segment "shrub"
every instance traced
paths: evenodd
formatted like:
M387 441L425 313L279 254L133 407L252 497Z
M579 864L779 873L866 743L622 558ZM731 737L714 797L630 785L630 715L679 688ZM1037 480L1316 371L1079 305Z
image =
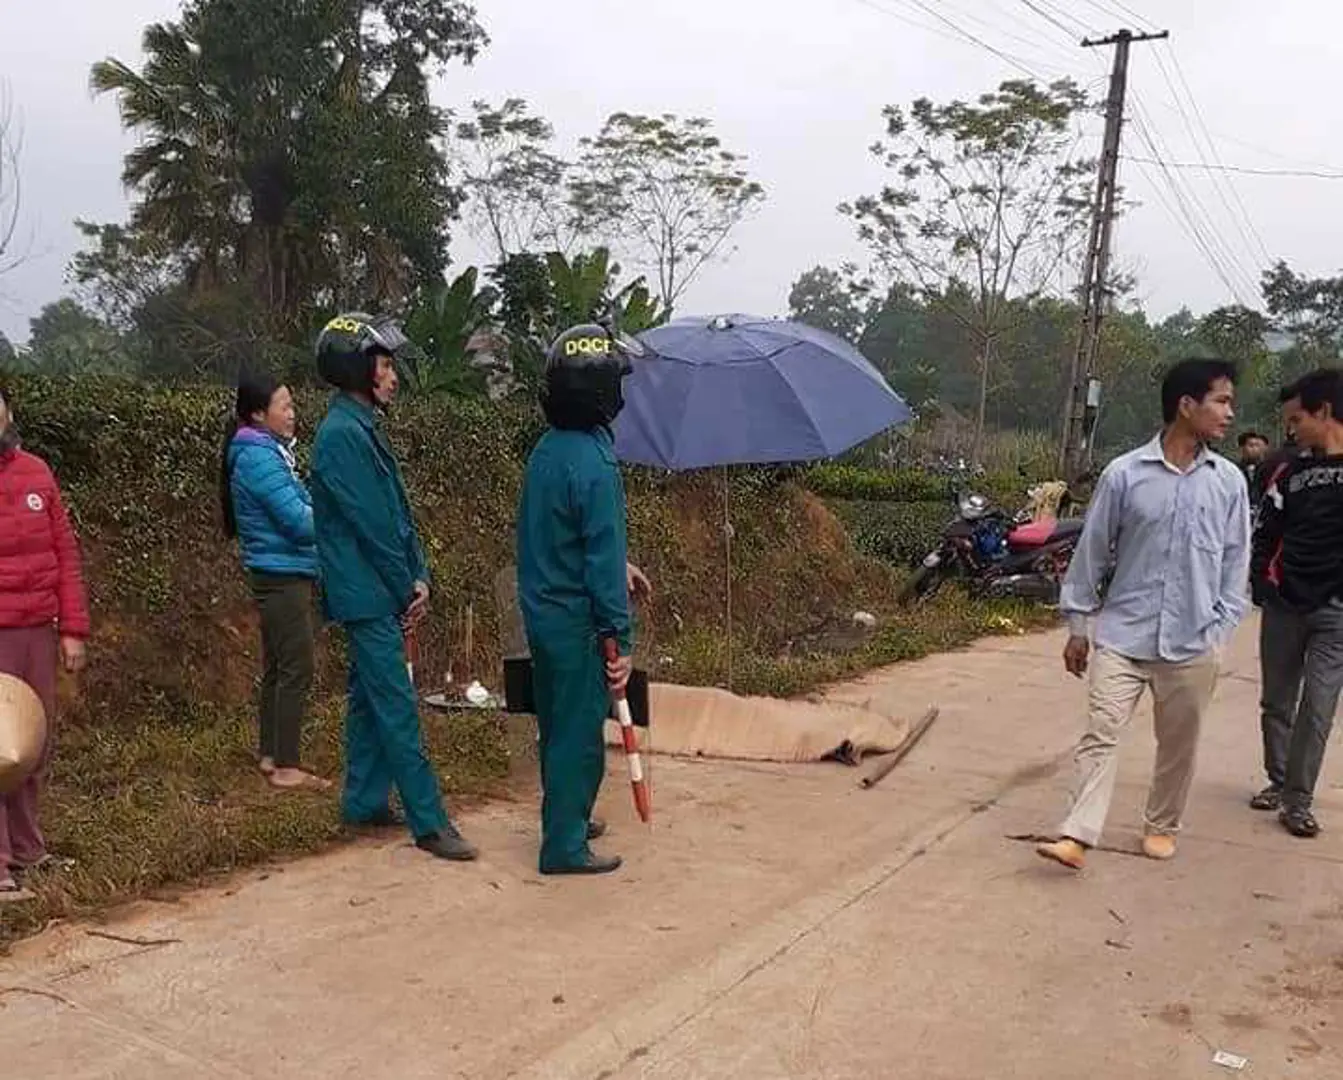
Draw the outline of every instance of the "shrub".
M902 566L914 565L937 545L952 512L949 504L942 502L881 502L854 500L836 500L832 504L856 548L863 554Z
M913 469L876 469L837 464L821 464L806 471L802 480L811 491L829 498L878 502L919 503L938 503L948 506L959 487L964 487L984 493L1013 509L1024 500L1024 493L1029 484L1027 478L1017 473L1008 472L961 478Z

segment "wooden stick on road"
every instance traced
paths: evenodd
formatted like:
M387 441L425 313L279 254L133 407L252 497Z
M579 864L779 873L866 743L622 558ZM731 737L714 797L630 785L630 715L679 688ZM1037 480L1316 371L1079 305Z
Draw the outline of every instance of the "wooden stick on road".
M940 709L936 706L931 706L910 732L902 744L877 765L869 774L861 779L860 783L863 788L868 789L872 788L888 775L908 754L923 736L940 714Z

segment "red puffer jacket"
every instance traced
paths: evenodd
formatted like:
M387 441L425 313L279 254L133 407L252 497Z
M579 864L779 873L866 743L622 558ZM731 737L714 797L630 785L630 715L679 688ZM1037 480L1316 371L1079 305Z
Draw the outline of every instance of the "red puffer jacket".
M27 628L55 622L63 636L86 638L91 630L82 575L80 551L51 468L39 458L18 449L0 453L0 628Z

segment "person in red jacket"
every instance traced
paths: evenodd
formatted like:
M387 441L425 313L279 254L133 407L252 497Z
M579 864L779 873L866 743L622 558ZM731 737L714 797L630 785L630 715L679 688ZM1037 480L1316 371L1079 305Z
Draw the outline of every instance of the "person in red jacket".
M41 698L48 720L48 736L40 765L16 792L0 796L0 901L28 898L21 886L22 875L45 864L49 858L38 822L38 802L52 748L51 732L55 714L58 659L72 674L83 667L90 624L78 546L53 473L43 460L21 449L11 410L11 394L0 386L0 671L27 681Z

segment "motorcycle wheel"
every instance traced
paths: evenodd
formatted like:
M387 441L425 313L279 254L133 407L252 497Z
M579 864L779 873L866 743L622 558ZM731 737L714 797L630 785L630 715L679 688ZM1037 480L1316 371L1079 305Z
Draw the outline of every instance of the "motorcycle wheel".
M945 579L945 569L941 566L931 567L919 566L905 581L897 595L896 602L898 606L909 606L923 601L931 597L939 590Z

